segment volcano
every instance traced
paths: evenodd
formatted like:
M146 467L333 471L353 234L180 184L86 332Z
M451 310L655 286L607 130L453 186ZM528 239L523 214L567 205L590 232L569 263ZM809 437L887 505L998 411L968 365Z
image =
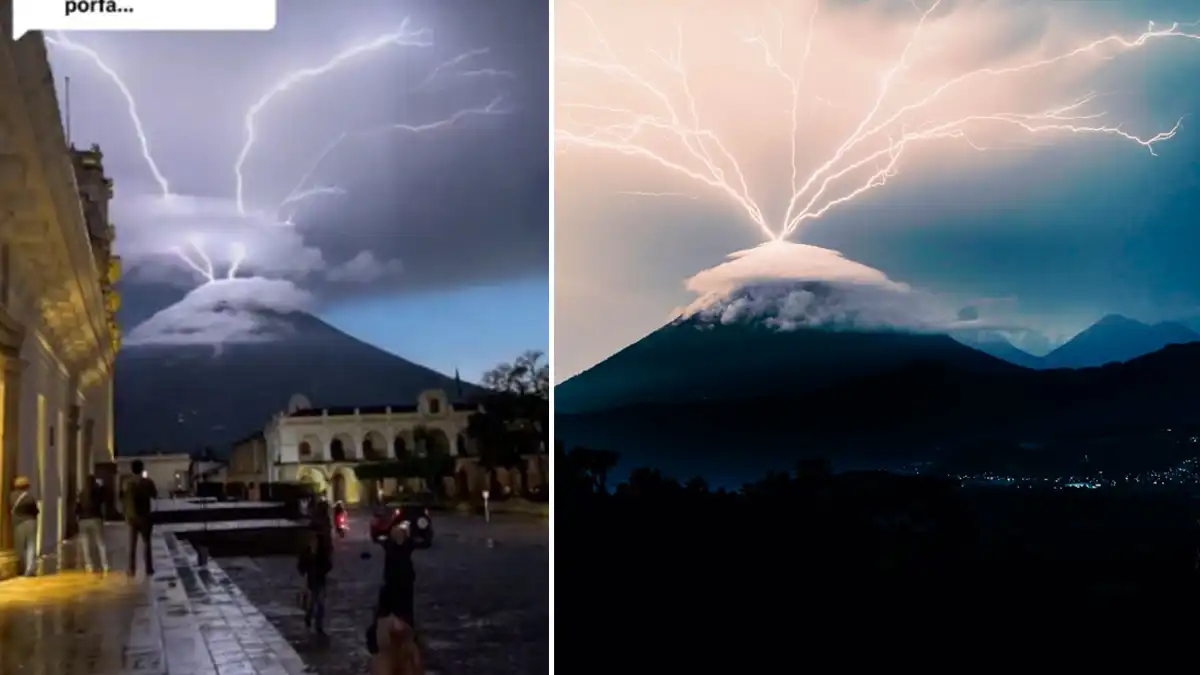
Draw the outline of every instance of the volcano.
M893 371L913 364L939 365L966 373L998 373L1019 370L1017 366L963 344L944 334L894 329L857 309L845 296L859 297L861 290L821 281L749 286L715 304L675 320L591 368L555 387L555 409L558 414L575 414L640 404L733 400L777 396L794 396ZM806 299L805 307L796 307L796 296Z
M1200 341L1200 334L1177 322L1162 322L1151 325L1118 315L1107 315L1046 356L1044 367L1059 368L1083 368L1128 361L1137 357L1158 351L1171 344L1184 344Z
M284 410L292 394L303 393L315 406L411 405L422 390L441 389L454 401L477 395L479 389L351 337L310 314L298 311L284 312L255 309L255 334L227 344L177 343L146 344L123 347L117 358L114 388L117 451L123 455L141 454L156 449L175 452L210 447L220 456L235 441L263 428L273 415Z
M864 326L855 311L786 311L787 322L775 311L729 311L746 305L735 295L722 307L677 319L590 369L556 386L556 438L565 444L613 449L635 464L648 464L673 474L753 478L768 469L786 468L803 456L831 456L840 467L890 468L936 455L941 448L997 437L1020 441L1137 425L1166 426L1200 423L1200 343L1174 344L1127 362L1092 368L1037 370L1014 365L939 333ZM798 315L823 321L794 321Z

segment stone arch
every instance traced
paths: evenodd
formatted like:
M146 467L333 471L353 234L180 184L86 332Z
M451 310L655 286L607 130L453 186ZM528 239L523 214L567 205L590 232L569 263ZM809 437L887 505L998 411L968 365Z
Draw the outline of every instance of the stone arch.
M369 461L380 461L386 459L387 453L387 443L385 437L378 431L371 430L364 435L361 448L362 452L362 459Z
M330 498L331 502L341 501L345 504L350 505L359 503L361 499L361 486L354 471L347 467L343 467L333 472L330 483Z
M328 481L323 471L316 467L301 466L297 473L297 479L299 483L306 484L310 484L315 494L324 494L328 489Z
M329 460L337 462L349 461L354 446L353 439L347 434L343 433L339 433L332 438L330 445Z
M393 440L392 445L393 457L398 460L402 460L409 456L411 452L411 446L407 441L403 432L397 432Z
M330 501L334 503L339 502L347 502L345 479L344 475L340 472L335 472L330 482L330 491L331 489Z
M447 455L451 454L451 446L449 438L445 431L436 427L426 429L426 441L425 439L426 453L429 455Z
M300 461L312 461L318 458L322 448L323 444L320 438L314 435L305 435L300 441L298 454Z

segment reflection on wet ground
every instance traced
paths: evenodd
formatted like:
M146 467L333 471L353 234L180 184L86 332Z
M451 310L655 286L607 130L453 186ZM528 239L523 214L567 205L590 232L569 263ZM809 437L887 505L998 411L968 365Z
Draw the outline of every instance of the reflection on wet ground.
M0 584L0 673L42 675L105 675L125 672L123 653L134 611L145 594L144 588L124 574L92 574L74 569L77 555L73 545L68 544L42 562L39 571L43 576L14 578ZM120 555L125 552L111 534L110 555Z
M155 532L152 548L156 571L154 579L132 579L123 573L91 574L72 569L76 555L69 544L42 566L43 576L8 580L0 584L0 675L298 675L306 669L299 656L216 565L199 566L194 549L167 532ZM128 531L117 523L107 528L110 562L128 561L123 543Z

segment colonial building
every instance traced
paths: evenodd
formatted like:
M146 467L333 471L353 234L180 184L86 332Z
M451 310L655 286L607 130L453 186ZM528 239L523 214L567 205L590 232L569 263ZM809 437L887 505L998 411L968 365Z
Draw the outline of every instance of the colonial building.
M234 443L231 451L226 478L226 486L240 485L242 492L248 498L254 500L259 498L262 484L269 482L270 477L269 470L270 464L265 435L261 430L250 436Z
M330 499L353 504L365 499L353 469L356 464L366 461L378 461L436 452L443 452L455 457L467 455L470 445L466 432L469 416L478 409L475 404L450 401L443 390L430 390L422 393L415 404L386 406L314 408L302 394L293 396L286 411L278 414L271 420L264 432L270 465L270 481L308 481L325 491Z
M33 32L19 41L0 40L0 373L0 488L6 500L15 477L28 476L42 508L38 531L38 551L50 554L71 532L70 510L82 476L90 472L95 463L112 460L112 365L120 342L114 316L119 300L112 288L121 267L111 253L113 231L106 214L113 184L104 175L99 148L78 152L68 146L43 39ZM16 568L9 508L0 508L0 579L12 575ZM2 32L11 31L10 13L0 13Z

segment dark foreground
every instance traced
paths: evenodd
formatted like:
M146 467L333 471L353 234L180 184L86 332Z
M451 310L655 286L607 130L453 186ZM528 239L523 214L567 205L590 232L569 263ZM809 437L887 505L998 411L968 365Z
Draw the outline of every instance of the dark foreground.
M417 553L417 621L428 647L427 661L429 672L445 675L539 675L549 672L548 526L544 521L499 518L487 526L481 519L435 514L436 540L433 548ZM327 643L319 642L306 632L297 600L300 584L293 557L222 558L221 565L251 601L257 605L319 675L360 675L367 672L368 657L364 643L364 630L368 624L379 587L382 559L378 546L365 539L366 518L353 518L349 537L336 541L335 564L328 598ZM368 561L360 558L364 551L373 555Z
M556 561L560 570L556 620L583 634L603 633L606 626L620 625L624 637L588 660L611 659L610 668L634 658L647 667L686 668L689 661L710 667L726 656L745 669L751 661L836 639L843 647L883 637L928 641L949 630L1031 629L1051 617L1075 631L1086 624L1064 618L1074 613L1082 622L1113 619L1122 626L1135 616L1190 616L1197 598L1195 556L1198 533L1194 503L1187 495L1166 493L970 491L944 481L881 474L775 474L735 494L708 491L699 481L683 485L644 470L608 496L580 482L559 487L556 520L571 525L556 532ZM583 664L559 662L566 671Z

